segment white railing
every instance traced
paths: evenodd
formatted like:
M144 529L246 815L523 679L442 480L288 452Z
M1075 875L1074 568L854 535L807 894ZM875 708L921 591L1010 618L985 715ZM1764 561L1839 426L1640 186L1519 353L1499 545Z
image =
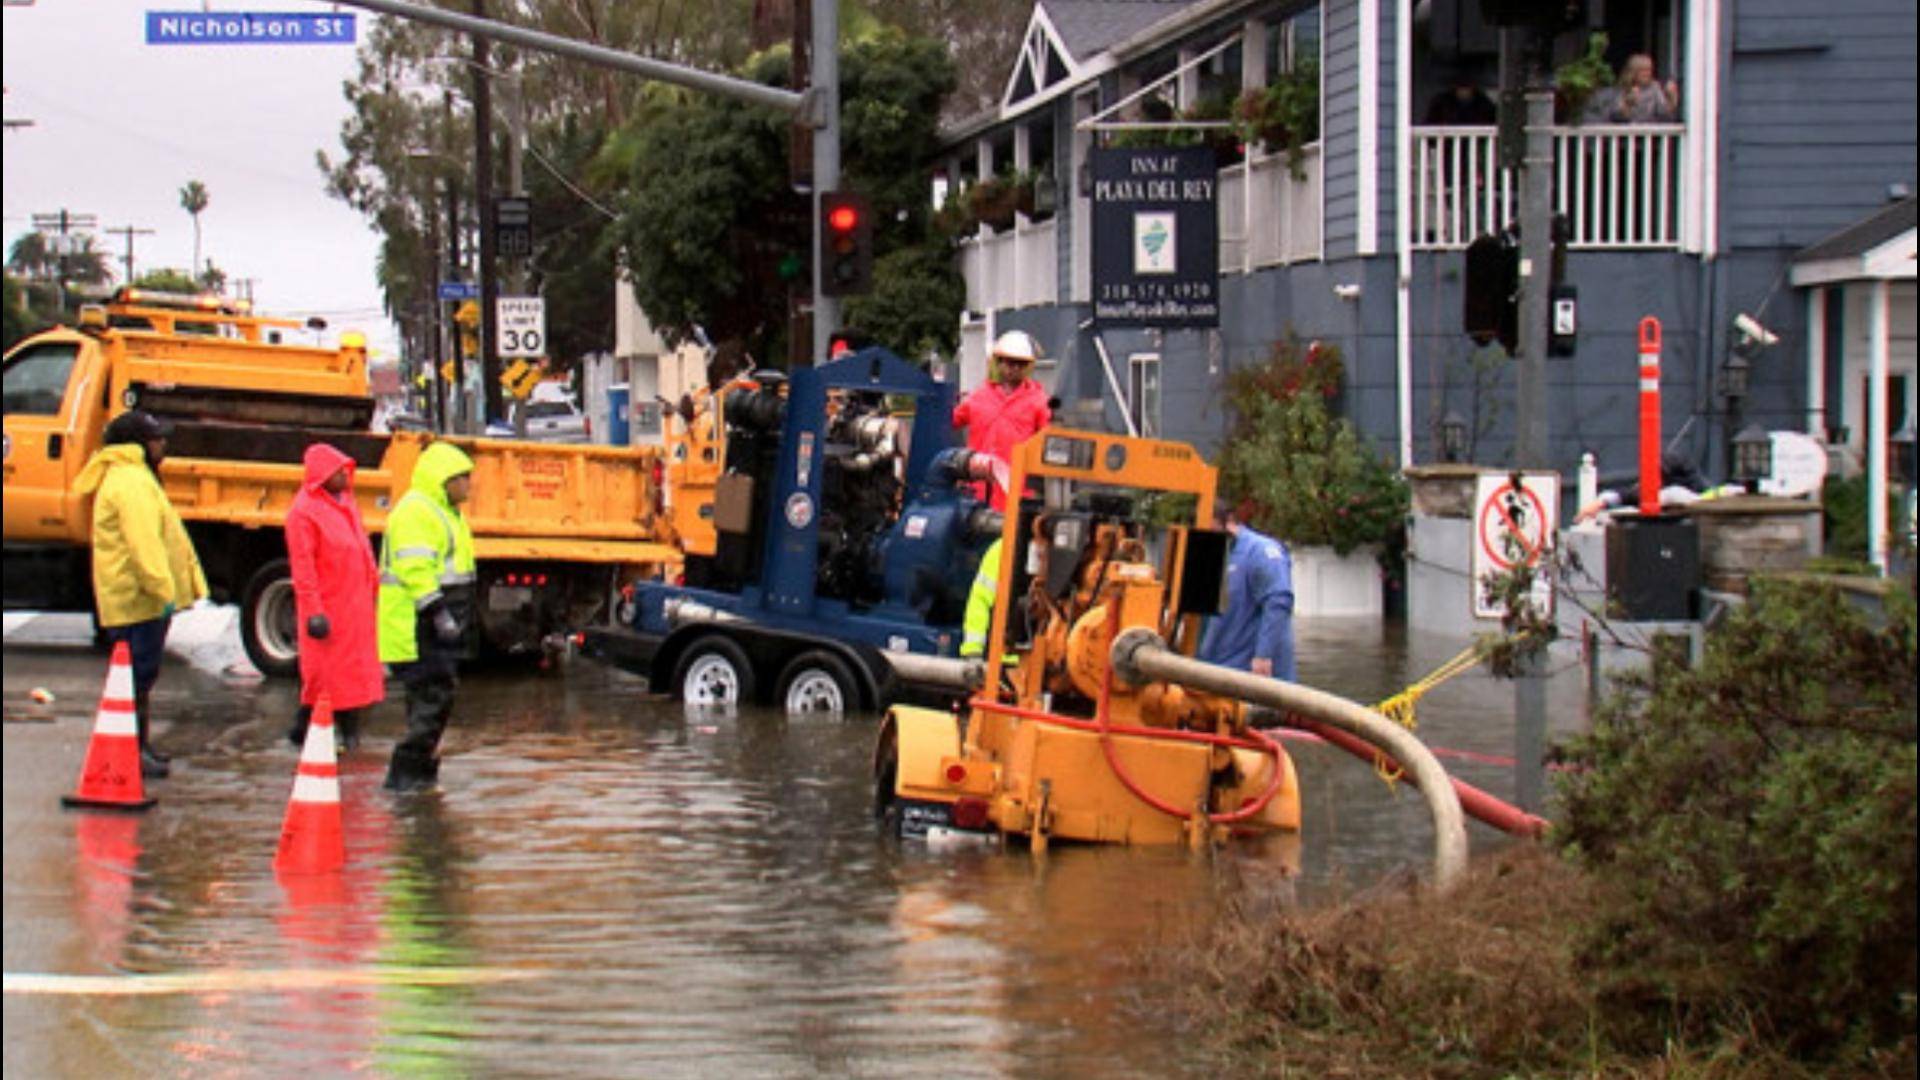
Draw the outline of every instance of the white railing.
M1220 268L1222 272L1245 272L1256 268L1315 259L1321 256L1322 162L1321 143L1304 147L1299 176L1288 167L1286 153L1254 153L1250 160L1219 170Z
M1587 249L1678 248L1685 179L1681 167L1684 132L1682 125L1638 124L1555 127L1554 209L1568 219L1570 247ZM1496 130L1489 127L1421 127L1413 130L1413 246L1419 249L1462 248L1479 236L1497 231L1518 217L1519 181L1515 172L1498 166Z
M1056 225L1052 219L1037 223L1023 223L1010 230L995 234L983 228L981 235L960 240L960 268L967 287L968 309L980 312L1052 304L1058 296Z

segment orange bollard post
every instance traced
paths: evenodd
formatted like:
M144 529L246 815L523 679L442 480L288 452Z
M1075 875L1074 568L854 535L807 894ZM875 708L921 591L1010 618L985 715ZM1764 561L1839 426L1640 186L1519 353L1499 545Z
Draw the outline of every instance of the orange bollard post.
M1660 362L1661 324L1657 318L1649 316L1640 320L1638 336L1640 393L1639 398L1640 438L1639 446L1640 510L1643 516L1652 516L1660 513L1661 465Z
M61 796L64 807L144 812L158 801L145 795L141 770L129 644L123 641L115 644L94 727L74 794Z
M314 710L302 750L274 864L276 873L307 874L339 870L346 863L338 770L331 704L323 697Z

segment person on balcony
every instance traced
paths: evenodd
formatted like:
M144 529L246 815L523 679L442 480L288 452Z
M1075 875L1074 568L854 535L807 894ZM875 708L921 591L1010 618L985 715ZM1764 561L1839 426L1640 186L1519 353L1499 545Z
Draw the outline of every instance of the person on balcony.
M1615 87L1596 95L1588 107L1586 118L1589 122L1629 124L1634 123L1672 123L1678 119L1678 86L1672 79L1663 84L1657 82L1654 61L1650 55L1638 52L1628 57L1621 69L1620 77Z
M1428 106L1423 123L1428 126L1490 126L1497 123L1498 113L1496 105L1469 76L1462 74L1454 79L1450 88L1435 95Z

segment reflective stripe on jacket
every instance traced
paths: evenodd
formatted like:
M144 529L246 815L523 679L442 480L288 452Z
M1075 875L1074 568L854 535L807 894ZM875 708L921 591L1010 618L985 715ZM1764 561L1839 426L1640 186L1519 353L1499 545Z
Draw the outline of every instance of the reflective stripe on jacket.
M450 504L445 493L448 480L473 470L472 460L450 443L436 442L425 449L414 469L410 488L389 514L382 548L378 614L379 659L388 663L412 662L420 657L415 631L417 615L442 598L446 587L469 585L476 579L472 535L464 515Z
M209 594L206 579L182 521L145 458L144 448L136 443L105 446L94 454L73 482L76 493L93 496L91 547L93 584L100 624L104 627L126 626L162 617L168 605L182 610Z

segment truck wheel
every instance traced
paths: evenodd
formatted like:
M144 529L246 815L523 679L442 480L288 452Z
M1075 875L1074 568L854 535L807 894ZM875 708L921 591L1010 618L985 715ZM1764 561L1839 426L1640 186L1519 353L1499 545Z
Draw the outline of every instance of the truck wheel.
M253 665L270 678L296 676L298 669L297 611L289 564L286 559L276 559L261 567L248 581L243 591L240 627L243 646Z
M691 643L676 665L674 684L678 695L685 704L701 706L736 706L749 703L754 699L755 687L753 668L744 651L730 639L719 635L709 635Z
M832 653L822 650L811 650L796 657L784 668L778 682L777 696L788 714L843 714L857 708L859 701L858 685L846 663Z

